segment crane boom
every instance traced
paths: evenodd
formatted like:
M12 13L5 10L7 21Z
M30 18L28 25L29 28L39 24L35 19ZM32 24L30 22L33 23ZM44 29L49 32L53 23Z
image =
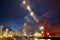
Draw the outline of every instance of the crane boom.
M30 7L28 2L26 1L28 0L24 0L23 2L24 6L30 13L30 14L38 25L40 26L41 25L40 21L35 14Z
M33 11L32 10L29 5L28 0L24 0L23 2L24 6L30 13L30 14L38 25L40 28L40 26L44 26L45 27L44 32L44 37L48 36L47 35L47 26L46 28L48 20L46 18L44 24L42 25L40 21Z

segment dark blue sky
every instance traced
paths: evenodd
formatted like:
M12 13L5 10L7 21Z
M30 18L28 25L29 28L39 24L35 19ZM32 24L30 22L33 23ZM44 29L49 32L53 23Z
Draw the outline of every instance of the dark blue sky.
M27 15L29 15L29 12L23 7L22 2L24 0L0 0L0 6L1 4L0 9L0 24L9 24L7 25L12 24L13 24L17 25L16 28L18 25L19 24L23 24L25 22L24 17ZM60 16L58 10L59 12L58 8L59 10L58 5L58 1L56 0L29 0L30 5L32 9L36 14L38 17L38 18L44 14L45 13L49 12L49 15L45 16L49 19L50 24L54 26L57 25L59 25L60 23ZM19 28L18 26L17 30ZM41 20L41 19L40 18L40 20ZM13 27L12 26L12 28L13 28Z

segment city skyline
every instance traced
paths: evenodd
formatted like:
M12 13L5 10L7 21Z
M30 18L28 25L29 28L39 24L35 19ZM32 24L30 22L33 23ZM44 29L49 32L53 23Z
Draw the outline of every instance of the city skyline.
M27 15L30 15L28 11L24 8L22 4L22 0L18 1L20 0L4 0L6 1L2 0L1 1L1 5L0 9L1 7L0 11L1 9L0 13L1 11L0 16L0 25L6 26L7 25L12 24L12 26L11 25L12 29L14 29L13 26L12 28L13 24L15 25L18 30L20 28L16 26L18 26L25 23L25 19L23 18ZM55 3L57 3L56 0L54 1L49 0L48 2L48 0L44 1L45 0L41 1L43 0L39 1L35 1L33 0L31 1L29 0L30 5L32 10L35 12L36 16L38 16L39 19L41 17L39 16L41 16L45 13L49 12L49 14L50 15L46 16L49 20L49 21L52 26L59 25L60 23L60 18L59 20L60 15L59 17L59 12L56 12L60 10L55 11L57 10L55 9L59 9L57 7L59 6L56 7ZM40 19L41 21L43 18Z

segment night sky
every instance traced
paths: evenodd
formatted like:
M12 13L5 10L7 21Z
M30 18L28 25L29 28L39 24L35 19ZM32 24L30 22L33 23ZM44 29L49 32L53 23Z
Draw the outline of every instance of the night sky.
M0 0L0 25L8 26L7 25L11 27L12 27L13 30L19 29L21 23L22 25L25 21L24 17L28 15L29 15L29 14L28 10L24 8L22 2L24 0ZM30 2L31 9L35 12L36 16L38 16L39 19L40 17L40 16L45 15L43 14L47 13L49 14L44 17L47 17L49 19L49 23L53 26L60 25L60 20L59 9L58 4L59 6L58 0L28 0L29 4ZM40 20L41 20L42 19L40 19Z

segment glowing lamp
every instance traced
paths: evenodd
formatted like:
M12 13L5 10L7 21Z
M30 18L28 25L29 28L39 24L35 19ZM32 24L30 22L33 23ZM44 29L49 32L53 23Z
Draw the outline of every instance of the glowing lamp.
M42 34L37 32L32 36L37 37L42 37Z
M34 16L34 14L35 13L31 12L31 16Z
M31 11L31 9L29 5L27 7L28 11Z
M23 4L27 3L25 2L27 1L23 1Z
M38 29L43 30L45 28L42 26Z

